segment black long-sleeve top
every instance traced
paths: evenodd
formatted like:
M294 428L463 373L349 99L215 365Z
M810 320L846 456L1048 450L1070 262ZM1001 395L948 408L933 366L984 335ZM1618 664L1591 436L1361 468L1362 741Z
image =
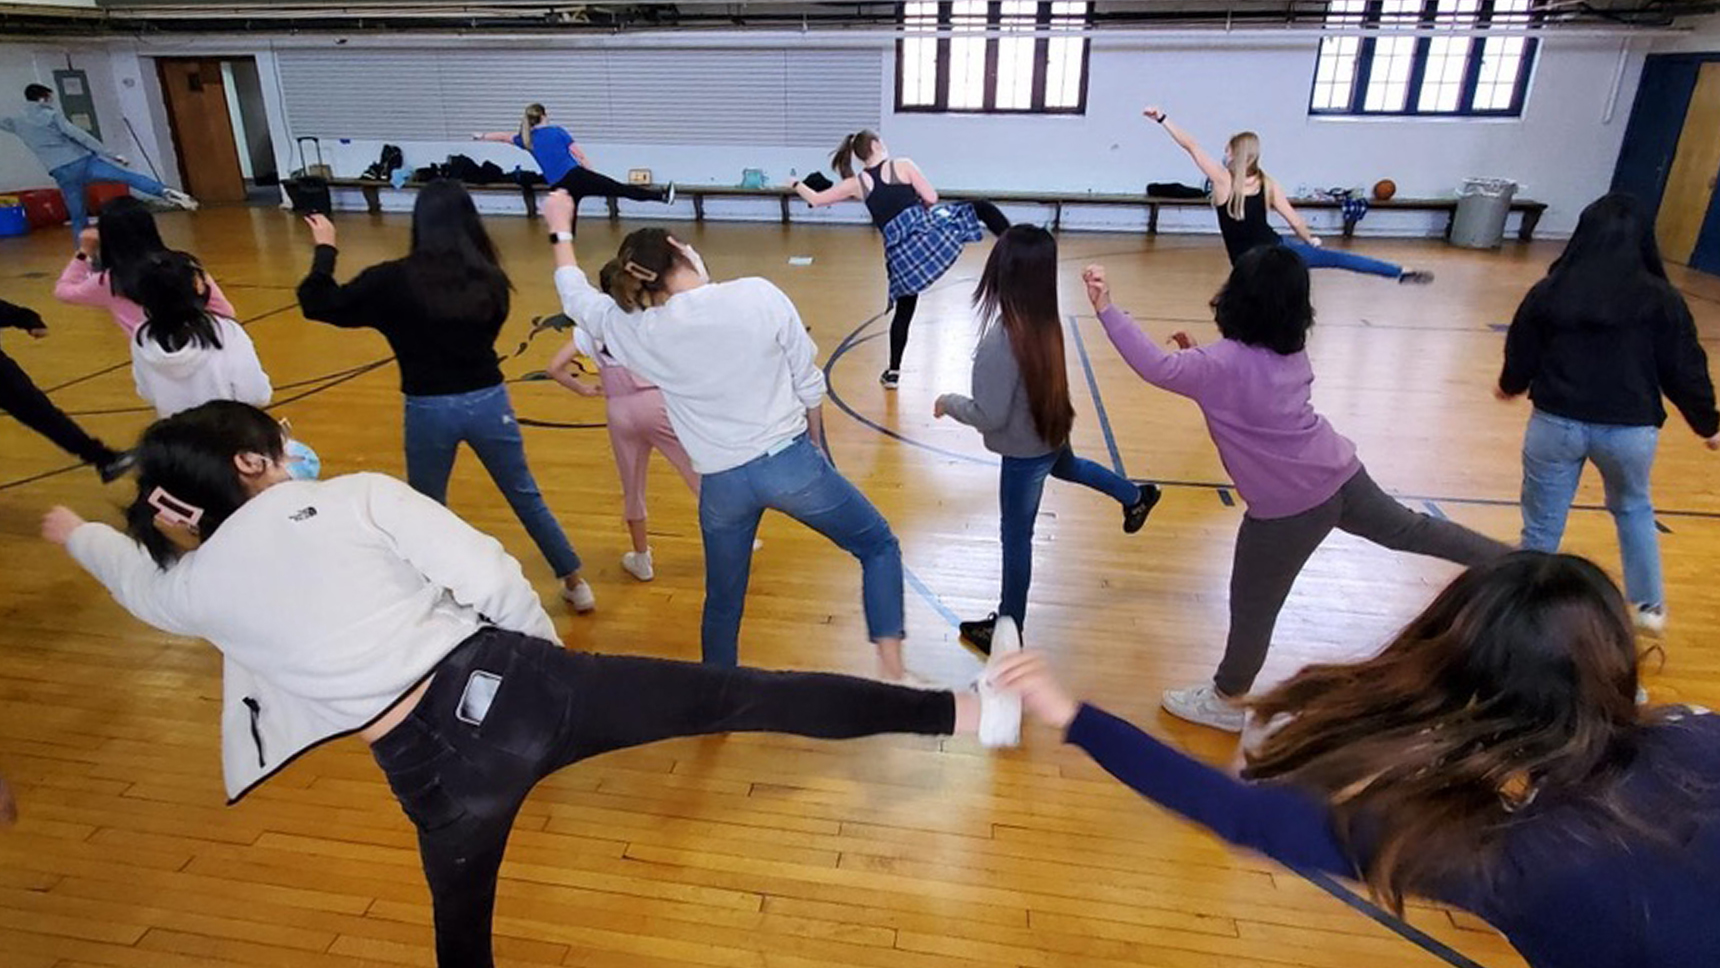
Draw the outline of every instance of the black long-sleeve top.
M489 319L450 319L432 310L410 284L404 259L371 266L343 286L334 277L338 249L332 246L318 245L311 269L297 290L301 309L307 318L345 328L372 328L382 333L394 351L399 366L402 392L410 396L439 396L471 392L502 384L503 376L494 345L508 312L505 301Z
M1508 330L1500 387L1511 395L1528 391L1537 408L1554 415L1588 423L1628 426L1661 426L1667 418L1661 395L1671 400L1697 434L1707 439L1720 431L1720 417L1705 354L1686 303L1674 288L1661 280L1644 287L1639 299L1614 292L1603 306L1586 307L1582 312L1554 311L1550 278L1539 283L1527 294Z
M0 328L15 328L27 331L45 329L45 323L37 312L28 308L0 300Z

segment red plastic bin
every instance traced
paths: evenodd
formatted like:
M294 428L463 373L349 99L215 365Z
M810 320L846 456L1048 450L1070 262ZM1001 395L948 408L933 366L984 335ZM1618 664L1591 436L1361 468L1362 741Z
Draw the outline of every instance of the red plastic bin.
M96 182L87 186L86 191L87 212L92 216L98 215L103 205L114 199L129 196L130 190L126 184L119 182Z
M36 229L61 225L70 219L62 194L58 188L38 188L7 193L18 198L25 210L27 218L32 229Z

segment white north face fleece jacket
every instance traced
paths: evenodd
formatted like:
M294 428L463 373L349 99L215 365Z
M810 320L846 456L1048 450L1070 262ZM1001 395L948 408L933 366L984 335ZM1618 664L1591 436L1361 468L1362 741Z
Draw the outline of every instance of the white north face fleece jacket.
M224 656L223 762L231 802L313 745L365 728L426 677L443 657L487 623L559 644L555 627L515 559L494 539L475 530L442 506L385 474L361 473L320 481L291 481L273 485L238 509L203 545L164 571L131 539L106 524L89 523L74 531L67 549L132 615L164 631L208 639Z

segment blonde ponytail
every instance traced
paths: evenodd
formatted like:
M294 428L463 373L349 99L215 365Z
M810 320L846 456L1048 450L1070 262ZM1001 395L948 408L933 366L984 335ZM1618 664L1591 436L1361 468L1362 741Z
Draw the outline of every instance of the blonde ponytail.
M532 132L534 127L543 121L546 116L546 111L543 105L539 103L532 103L525 109L520 127L519 136L522 146L528 151L532 149Z
M861 160L870 155L874 146L879 139L876 133L868 129L864 129L844 138L832 156L832 167L844 178L854 177L853 163L857 159Z

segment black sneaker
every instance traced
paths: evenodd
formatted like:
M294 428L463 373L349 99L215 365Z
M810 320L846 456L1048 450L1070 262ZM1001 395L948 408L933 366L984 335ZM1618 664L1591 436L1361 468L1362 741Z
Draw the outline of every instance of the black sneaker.
M1415 285L1426 285L1432 283L1435 277L1431 271L1419 270L1411 270L1401 273L1397 280L1400 284Z
M135 461L134 454L130 451L116 454L108 460L96 465L98 473L103 484L109 484L123 476L131 470Z
M1162 489L1155 484L1148 483L1140 485L1140 497L1136 503L1124 508L1124 533L1134 534L1142 528L1150 513L1162 497Z
M990 656L992 639L998 616L995 611L985 619L959 623L960 636L965 644L982 655Z
M881 374L879 380L882 387L887 390L895 390L899 387L900 375L899 370L895 369L886 369Z

